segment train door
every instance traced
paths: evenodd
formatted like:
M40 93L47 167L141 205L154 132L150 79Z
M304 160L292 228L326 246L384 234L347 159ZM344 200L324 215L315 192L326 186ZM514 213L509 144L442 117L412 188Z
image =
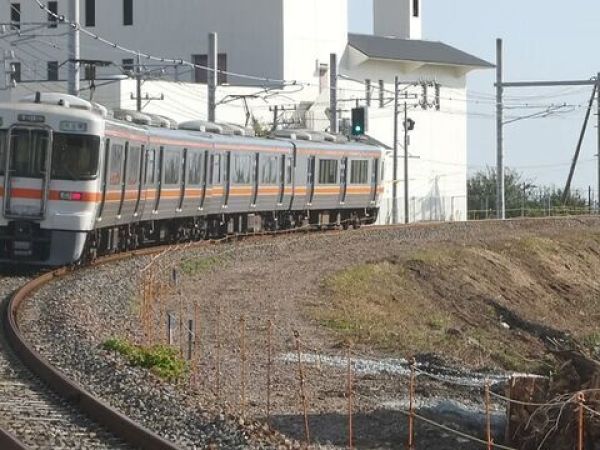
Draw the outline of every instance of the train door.
M372 170L371 193L371 201L376 202L378 195L379 185L381 181L380 166L380 160L375 158L372 162Z
M164 152L164 148L165 147L161 146L159 152L158 170L156 186L156 195L155 199L154 212L158 212L159 210L161 198L162 188L163 183L164 163L164 159L165 157Z
M341 205L345 205L347 195L348 179L348 174L349 170L348 163L348 158L346 157L341 159L340 178L341 189L340 192L340 198L339 200Z
M316 156L308 156L307 179L307 201L308 205L312 205L314 199L315 187L316 165Z
M252 178L253 187L251 205L256 207L258 197L259 185L259 174L260 154L256 153L253 159L253 163Z
M202 189L199 210L203 210L205 206L206 201L207 191L210 186L208 177L209 169L212 165L209 166L209 151L204 151L202 156L204 160L203 166L202 181Z
M280 156L280 161L279 180L280 186L279 184L278 206L282 205L284 200L286 183L286 165L289 159L285 154Z
M189 162L189 153L187 148L184 148L183 152L182 167L182 174L180 178L180 196L178 205L177 209L180 213L183 209L183 204L184 206L186 188L188 181L188 176L189 170L188 166Z
M154 212L156 190L155 186L156 180L156 150L154 149L146 148L145 162L144 195L144 215ZM150 206L152 207L147 210Z
M102 192L101 194L102 196L98 214L98 221L101 221L104 213L107 197L108 184L109 168L110 156L111 140L107 138L105 142L104 157L104 168L102 180Z
M20 218L41 219L45 217L47 201L49 192L53 136L51 130L38 127L27 127L20 126L10 128L6 158L6 173L4 183L4 216L11 218Z
M129 142L125 142L124 152L123 173L121 178L120 197L120 201L117 213L117 218L121 218L123 211L123 207L125 202L126 194L126 181L128 176L129 164L129 160L130 146Z
M226 152L225 160L224 165L225 163L224 172L224 189L225 187L224 196L224 204L223 202L224 207L228 207L229 203L230 194L231 186L231 151Z
M140 148L140 154L138 155L139 161L139 170L137 195L135 207L134 212L134 217L138 217L141 213L140 208L141 210L143 188L146 170L148 170L144 168L144 162L146 158L146 150L144 144Z

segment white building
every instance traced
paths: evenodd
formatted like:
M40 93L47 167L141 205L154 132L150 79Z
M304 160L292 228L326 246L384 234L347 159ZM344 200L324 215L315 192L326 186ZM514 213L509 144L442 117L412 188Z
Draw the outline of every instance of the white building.
M349 118L352 106L369 106L369 136L391 148L393 143L393 103L394 77L399 76L406 98L408 113L417 125L410 135L409 188L410 220L466 220L467 127L466 76L473 69L490 68L491 64L442 43L421 40L421 0L374 0L374 36L348 34L348 0L120 0L80 0L82 27L125 47L158 56L207 65L208 32L217 32L219 37L219 68L231 73L219 76L217 117L219 121L247 124L255 121L265 127L306 127L322 130L329 129L329 55L336 52L339 62L339 106L342 123ZM14 51L17 88L0 92L0 97L15 99L34 90L65 90L68 24L47 23L47 14L32 0L0 2L0 22L4 23L0 37L0 48ZM207 117L206 71L188 66L141 60L148 77L143 86L143 95L164 100L144 101L143 110L171 116L177 120ZM99 69L95 100L114 108L135 109L135 80L102 81L103 77L132 69L136 57L81 35L81 58L111 61L111 66ZM386 163L386 193L382 207L381 221L391 221L392 155L389 151ZM403 130L401 116L398 188L399 219L403 221ZM44 1L50 9L68 17L68 0ZM90 96L86 81L82 81L82 97ZM277 120L273 111L276 105L278 109Z

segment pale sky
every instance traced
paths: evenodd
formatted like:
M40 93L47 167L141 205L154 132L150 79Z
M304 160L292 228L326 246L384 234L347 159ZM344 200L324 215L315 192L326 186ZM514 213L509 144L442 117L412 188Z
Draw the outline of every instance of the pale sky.
M600 0L571 0L567 2L556 0L422 0L424 39L442 41L495 64L495 38L504 38L505 80L510 81L560 79L588 79L600 72ZM512 116L523 116L542 110L551 105L568 105L564 113L550 118L520 121L507 126L505 146L507 165L517 168L536 184L564 184L579 135L592 87L560 87L552 89L508 89L506 95L515 105L530 107L506 112ZM470 76L468 85L471 93L469 124L469 158L470 170L476 170L487 165L495 165L495 125L494 94L495 70L473 72ZM597 186L596 149L596 115L591 118L573 187L587 189L587 185ZM372 33L372 0L350 0L350 28L352 32Z

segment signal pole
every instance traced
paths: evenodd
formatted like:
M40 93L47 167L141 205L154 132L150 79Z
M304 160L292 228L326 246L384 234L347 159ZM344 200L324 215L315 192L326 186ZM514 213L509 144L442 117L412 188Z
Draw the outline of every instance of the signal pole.
M142 110L142 76L141 57L138 52L136 59L136 110L140 113Z
M337 80L338 76L337 69L337 55L333 52L330 56L330 134L338 134L337 102Z
M79 0L69 0L69 6L70 20L75 25L69 32L69 60L68 67L68 91L70 95L79 96L80 90L80 63L78 62L80 59L80 33L79 29L80 19L80 15Z
M210 70L207 71L208 89L208 121L212 122L216 122L216 92L218 81L218 34L213 32L209 34L209 42L208 65Z

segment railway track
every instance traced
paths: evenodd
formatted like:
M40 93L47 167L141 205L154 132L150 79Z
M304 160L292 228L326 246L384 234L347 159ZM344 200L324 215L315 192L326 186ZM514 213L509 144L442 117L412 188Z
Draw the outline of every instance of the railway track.
M35 375L22 363L10 346L4 333L0 337L0 428L6 430L4 433L0 432L0 449L53 449L74 448L97 449L126 449L132 448L118 438L92 422L71 406L69 402L57 396ZM30 279L18 277L7 277L0 279L0 298L5 299L16 289L27 283Z
M30 347L21 334L17 321L19 307L36 290L54 279L72 273L65 268L36 277L12 277L0 278L0 294L2 325L0 336L0 450L14 450L102 449L129 449L138 448L154 450L177 450L176 446L137 424L86 392L55 369L37 353L35 349ZM101 258L96 264L105 264L133 257L157 254L176 248L254 238L283 234L310 232L315 229L298 229L284 232L269 232L257 234L230 236L218 241L206 241L169 246L153 247Z
M2 302L2 332L0 336L0 450L48 450L71 449L102 450L148 449L155 450L177 450L176 446L148 430L136 424L98 399L90 395L55 369L36 352L22 337L16 320L20 304L38 288L58 277L68 274L68 270L63 269L34 278L8 277L0 279L0 298ZM102 259L99 263L103 264L137 255L158 252L158 248L144 251L118 255Z

